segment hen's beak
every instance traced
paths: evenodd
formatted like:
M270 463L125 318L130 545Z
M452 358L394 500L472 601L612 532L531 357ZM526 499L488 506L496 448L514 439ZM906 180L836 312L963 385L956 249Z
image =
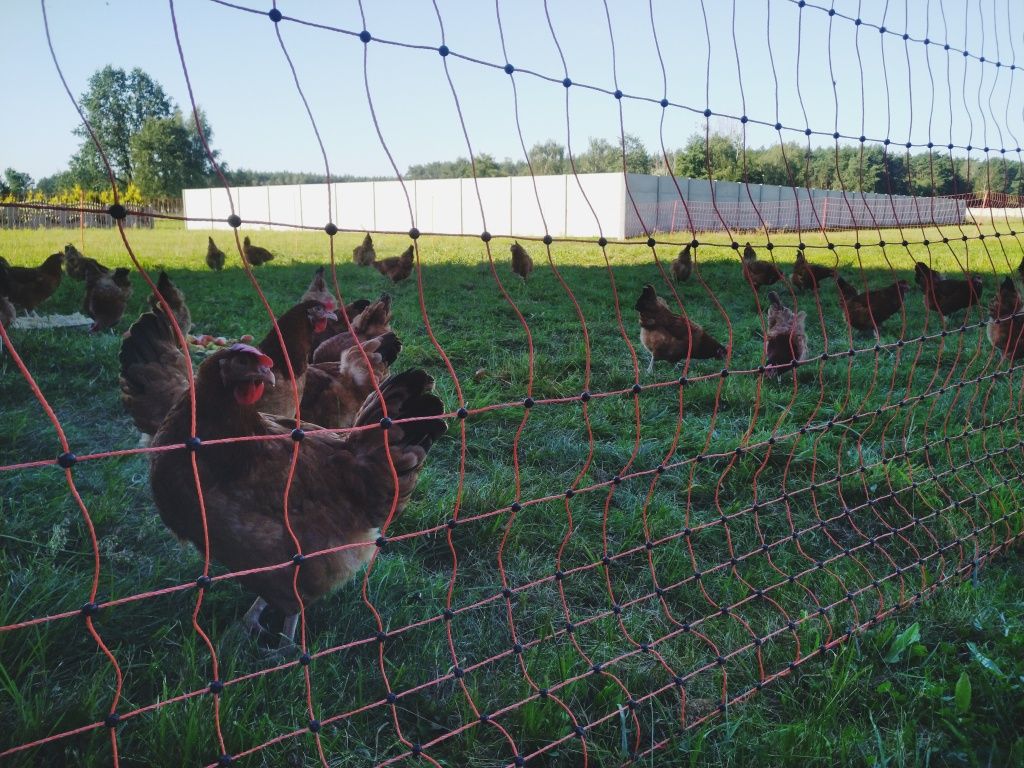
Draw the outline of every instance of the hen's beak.
M269 366L261 365L256 368L254 379L260 381L261 381L268 386L273 387L276 385L276 379Z

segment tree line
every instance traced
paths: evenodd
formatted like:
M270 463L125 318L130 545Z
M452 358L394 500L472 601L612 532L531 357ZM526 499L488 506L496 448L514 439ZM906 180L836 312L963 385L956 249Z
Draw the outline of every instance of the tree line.
M413 179L488 177L608 172L666 175L671 170L676 176L769 184L924 196L993 191L1024 195L1024 173L1018 160L968 158L939 151L909 153L904 150L873 145L811 148L793 141L768 147L745 147L739 133L692 134L682 147L664 152L651 152L638 137L628 134L618 141L590 137L586 148L570 153L567 147L553 140L537 143L528 150L528 159L498 159L489 154L412 165L404 176ZM186 115L157 81L138 67L129 71L108 65L92 75L79 103L104 151L119 190L127 202L142 203L180 198L182 189L220 184L199 131L230 184L240 186L325 182L324 174L230 168L213 146L214 130L202 109ZM38 180L9 166L0 178L0 200L81 201L110 202L111 184L105 165L88 131L81 125L73 131L82 141L65 170ZM334 181L372 180L368 177L339 176Z
M1024 175L1020 161L1000 158L980 160L938 151L912 153L876 146L848 146L812 148L793 142L767 147L745 147L738 134L713 133L708 136L692 134L683 147L654 155L636 137L628 134L617 145L601 138L591 138L586 149L571 157L564 146L553 141L536 144L528 151L529 163L524 160L497 160L489 154L476 155L476 175L481 177L528 175L531 171L537 175L624 171L640 174L668 175L669 168L678 177L703 178L757 184L808 187L835 190L844 189L887 194L924 196L972 193L979 194L990 191L1024 195ZM474 171L467 157L410 166L407 178L470 178Z

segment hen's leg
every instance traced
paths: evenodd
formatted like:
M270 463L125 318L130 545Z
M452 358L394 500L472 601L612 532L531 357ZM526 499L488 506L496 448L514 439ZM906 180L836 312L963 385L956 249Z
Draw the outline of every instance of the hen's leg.
M262 626L259 622L260 617L268 605L266 601L259 597L255 601L242 619L242 624L251 635L259 635L264 631Z
M649 374L653 372L654 360L653 353L649 353L649 363L647 367L647 373Z
M288 645L295 645L295 640L294 639L299 617L299 612L285 617L281 632L282 637L284 637Z

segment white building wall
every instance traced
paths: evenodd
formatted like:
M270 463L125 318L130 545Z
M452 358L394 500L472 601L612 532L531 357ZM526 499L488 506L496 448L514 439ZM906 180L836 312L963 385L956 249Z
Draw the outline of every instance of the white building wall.
M468 179L461 179L462 221L462 234L479 234L486 230L493 235L511 235L511 186L509 177L502 178L484 178L476 180Z
M394 181L379 181L373 183L375 229L379 231L407 231L414 225L411 210L415 211L417 206L415 183ZM341 229L354 229L346 219L335 222Z
M603 236L610 239L620 239L624 236L625 190L624 175L616 173L601 174L585 174L567 179L565 235L589 237Z
M227 191L222 188L209 189L210 199L210 215L212 219L224 222L223 228L230 228L226 223L227 218L231 215L231 198Z
M348 228L368 231L377 229L375 218L375 182L332 183L335 223L339 226L341 221L348 222Z
M425 232L436 232L459 233L463 231L463 185L460 179L445 179L441 180L418 180L414 182L416 190L416 215L417 227Z
M299 190L300 219L303 226L323 227L334 218L333 205L333 196L329 187L325 183L315 185L300 185Z
M250 221L275 221L271 214L270 196L276 189L271 187L249 187L235 189L238 214L244 219Z
M212 222L204 221L212 218L211 205L211 189L187 189L182 192L183 204L183 216L187 219L193 218L201 220L194 222L186 222L186 227L192 229L199 229L214 228L215 226Z
M564 231L564 207L565 191L565 177L561 176L550 177L546 176L533 178L526 176L510 178L510 199L511 231L517 235L541 237L546 233L545 220L551 233Z
M866 227L963 223L966 203L949 198L922 198L753 184L615 173L526 177L337 183L328 188L325 184L264 186L231 189L236 211L249 228L322 227L332 220L342 230L369 231L405 231L416 225L423 233L478 235L486 228L494 236L577 237L618 239L656 232L703 232L727 229L738 231ZM189 229L226 229L231 209L228 194L223 188L183 190L184 209Z
M554 237L567 235L567 209L566 202L568 191L569 177L564 175L535 176L537 187L536 196L531 191L526 194L531 195L528 210L533 211L538 199L547 224L548 232ZM543 237L545 231L542 225L536 232ZM522 181L527 182L529 177L524 177Z

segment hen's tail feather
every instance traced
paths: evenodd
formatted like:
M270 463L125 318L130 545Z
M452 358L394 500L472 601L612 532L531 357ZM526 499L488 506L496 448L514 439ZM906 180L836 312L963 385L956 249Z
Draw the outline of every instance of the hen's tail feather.
M356 417L354 426L370 427L351 434L348 440L358 463L358 476L377 479L366 484L364 509L369 523L374 526L381 526L391 514L401 514L417 484L419 472L434 441L446 431L447 426L441 415L443 406L439 398L432 394L433 379L422 370L413 369L390 377L380 384L380 391L387 406L388 417L396 423L382 422L383 414L380 398L375 391L367 398ZM382 480L390 475L390 466L394 467L398 480L397 496L393 484ZM387 431L377 425L389 424ZM404 419L417 419L412 421L398 421Z
M385 376L388 369L395 361L402 348L402 344L396 334L390 332L365 342L358 346L353 345L342 353L339 364L339 372L349 374L354 382L358 382L362 385L368 385L366 363L364 359L364 352L371 368L378 376Z
M389 366L394 363L402 348L401 342L395 333L391 332L377 338L378 345L375 351L380 355L383 361Z
M444 420L438 417L444 412L443 403L432 391L434 380L422 369L411 369L389 377L380 384L380 391L388 410L388 417L393 420L415 418L420 420L405 422L394 426L396 439L392 442L393 449L405 446L420 446L424 451L429 450L435 439L446 432L447 426ZM375 392L367 398L356 417L355 426L379 424L384 417L381 401Z
M853 299L858 295L856 289L840 276L837 276L836 282L844 299L849 300Z
M131 366L141 363L158 362L167 345L173 342L173 332L161 313L145 312L130 326L123 340L119 353L119 361L123 377Z
M349 316L350 321L367 308L371 302L367 299L357 299L346 306L346 311Z
M163 313L145 312L131 325L122 342L119 355L122 402L138 428L144 433L153 434L178 398L189 387L184 368L184 358L177 345L173 330Z

